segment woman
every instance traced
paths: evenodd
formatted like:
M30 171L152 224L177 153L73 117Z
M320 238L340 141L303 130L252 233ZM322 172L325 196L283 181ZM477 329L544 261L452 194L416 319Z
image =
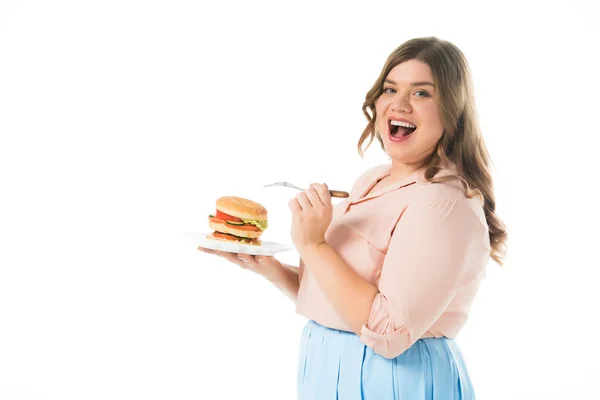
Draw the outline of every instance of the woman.
M266 277L296 302L296 311L309 319L303 333L298 374L299 399L377 399L474 399L473 388L459 349L454 339L464 325L490 256L501 265L507 232L496 214L488 154L477 124L469 68L462 52L451 43L434 38L418 38L405 42L389 56L378 79L367 95L363 107L368 123L358 143L359 154L376 138L392 162L370 169L357 179L348 199L333 208L326 184L314 184L289 202L292 218L292 239L300 256L299 268L282 264L272 257L258 257L207 250Z

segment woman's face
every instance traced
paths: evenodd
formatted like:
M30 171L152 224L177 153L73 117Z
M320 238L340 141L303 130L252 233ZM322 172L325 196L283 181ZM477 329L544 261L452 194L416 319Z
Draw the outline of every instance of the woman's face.
M436 99L438 95L434 86L430 68L427 64L416 60L409 60L398 65L392 69L386 78L383 87L383 92L376 102L377 129L381 136L387 155L396 161L405 164L421 164L435 149L437 144L443 133L443 128Z

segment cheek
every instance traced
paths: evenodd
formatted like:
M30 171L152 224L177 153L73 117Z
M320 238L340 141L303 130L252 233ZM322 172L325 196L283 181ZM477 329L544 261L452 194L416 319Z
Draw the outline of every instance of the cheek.
M375 104L376 120L376 126L380 132L385 129L386 125L385 116L386 105L385 102L381 101L377 101Z
M387 102L385 100L380 97L375 103L375 110L378 120L381 119L385 116L385 112L388 106Z
M441 136L443 132L443 126L439 114L437 106L429 107L422 110L423 112L422 116L423 116L425 121L427 121L427 129L431 135L436 136Z

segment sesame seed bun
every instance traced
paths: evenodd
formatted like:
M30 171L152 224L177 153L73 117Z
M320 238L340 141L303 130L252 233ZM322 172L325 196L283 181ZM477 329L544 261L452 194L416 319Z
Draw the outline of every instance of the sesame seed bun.
M216 204L217 210L235 217L246 220L267 221L267 211L265 207L258 203L247 199L233 196L224 196L217 199Z

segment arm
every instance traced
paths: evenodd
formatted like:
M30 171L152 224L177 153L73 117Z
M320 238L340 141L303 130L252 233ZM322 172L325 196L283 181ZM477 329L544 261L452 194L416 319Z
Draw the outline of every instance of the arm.
M434 201L410 205L403 214L392 236L384 262L379 284L379 291L374 300L367 322L362 328L361 340L384 357L393 358L403 353L430 328L447 308L449 304L462 287L478 278L486 265L489 254L489 242L487 226L466 202L455 199L438 199Z
M267 278L272 283L284 294L293 301L296 302L297 300L300 279L299 278L299 267L295 267L290 265L281 263L282 267L281 272L277 277Z
M353 331L359 335L362 327L367 321L373 301L377 293L377 288L364 280L326 243L319 245L311 246L303 249L302 259L306 262L306 267L314 278L327 298L340 316Z
M487 228L471 209L453 199L442 199L428 203L411 205L404 213L392 236L384 263L378 289L372 286L357 275L332 248L325 244L306 248L302 255L307 267L327 297L344 321L360 336L362 341L377 353L389 358L394 358L406 350L425 333L443 312L459 289L461 283L472 278L485 264L489 251Z
M339 255L325 240L325 233L332 219L333 212L330 194L325 184L312 184L307 190L299 194L288 203L293 215L292 222L292 238L305 268L310 272L326 297L343 320L355 333L360 334L361 328L367 320L373 299L377 293L377 288L360 277ZM358 186L358 181L350 191L354 192Z
M300 268L282 263L272 256L255 256L242 253L238 254L220 251L204 249L199 247L201 251L217 255L243 268L258 274L272 283L294 302L297 300L300 278L301 280L303 266L302 260L300 260Z

